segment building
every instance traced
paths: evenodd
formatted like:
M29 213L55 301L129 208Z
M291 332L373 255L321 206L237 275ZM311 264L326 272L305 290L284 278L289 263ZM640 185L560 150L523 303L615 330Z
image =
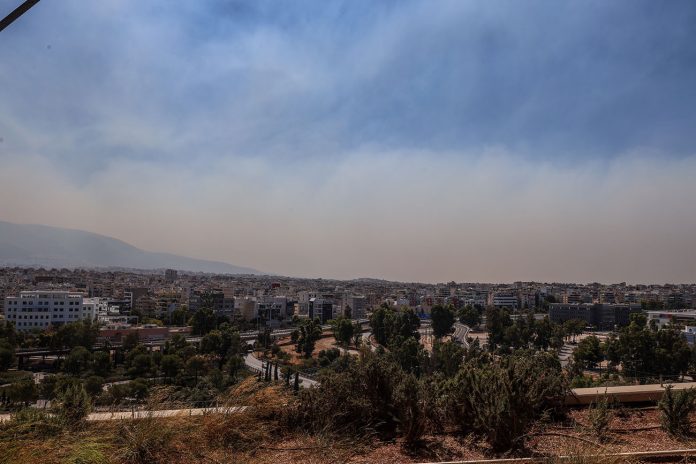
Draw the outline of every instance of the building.
M285 320L289 316L288 311L288 299L283 296L262 296L257 299L256 304L256 313L260 320L268 322Z
M185 336L190 336L191 327L164 327L148 324L141 326L132 326L128 324L113 324L99 329L97 341L102 343L119 344L129 335L136 334L140 343L156 343L165 341L175 334L179 334Z
M501 292L489 295L489 304L498 308L503 308L513 310L517 310L519 307L519 303L518 296L514 293Z
M171 269L166 269L165 272L165 279L166 281L171 283L176 281L178 277L178 274L177 270Z
M125 290L124 295L125 299L129 301L130 305L130 309L134 309L136 301L141 297L148 295L149 290L145 287L139 287L135 288L129 288Z
M343 311L344 313L343 315L352 319L362 319L366 318L367 300L366 296L352 295L347 295L344 299Z
M685 326L684 330L682 332L683 335L689 345L693 347L696 342L696 326Z
M309 302L309 318L312 319L318 318L322 325L333 318L334 305L332 300L323 298L311 298Z
M655 324L658 328L662 328L670 324L679 326L696 325L696 310L692 309L687 310L657 311L648 311L648 323Z
M23 291L17 296L9 296L5 298L5 314L6 320L13 323L18 331L43 330L51 327L84 320L94 321L96 317L96 306L92 304L83 305L83 298L82 294L65 291Z
M193 313L203 309L211 309L216 314L221 314L224 312L225 302L225 295L223 291L219 289L210 289L202 291L194 291L189 296L188 310Z
M549 317L552 322L561 323L571 320L583 320L589 325L602 330L611 330L618 326L625 326L629 324L631 314L643 312L640 305L617 304L572 304L554 303L549 306Z

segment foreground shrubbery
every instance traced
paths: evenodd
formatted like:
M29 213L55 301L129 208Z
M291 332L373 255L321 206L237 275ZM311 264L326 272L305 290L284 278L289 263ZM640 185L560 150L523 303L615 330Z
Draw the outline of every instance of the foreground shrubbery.
M379 355L365 349L346 371L324 375L318 388L301 391L289 414L289 424L306 431L360 434L373 433L385 438L402 435L408 445L416 443L425 431L446 428L483 437L496 452L507 451L524 445L521 440L532 424L546 412L557 408L565 387L564 377L557 359L547 353L523 353L514 356L498 357L482 354L466 360L453 378L438 374L422 379L406 372L387 354Z

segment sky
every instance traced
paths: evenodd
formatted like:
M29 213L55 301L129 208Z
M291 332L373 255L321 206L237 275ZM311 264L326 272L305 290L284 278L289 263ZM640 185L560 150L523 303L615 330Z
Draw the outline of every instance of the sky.
M144 249L224 261L282 275L336 278L372 277L406 281L510 282L518 281L666 283L696 282L696 3L690 0L583 0L497 0L291 1L44 0L0 34L0 220L77 228L116 237ZM0 14L8 14L21 0L0 0Z

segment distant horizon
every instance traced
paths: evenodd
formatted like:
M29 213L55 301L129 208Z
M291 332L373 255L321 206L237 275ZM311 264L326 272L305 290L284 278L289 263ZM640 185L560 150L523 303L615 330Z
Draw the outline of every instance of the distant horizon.
M533 1L298 1L281 6L269 0L182 2L121 0L40 2L0 34L0 102L0 217L15 223L48 224L115 237L142 250L174 250L175 254L244 265L281 275L332 276L341 280L371 274L402 282L488 281L513 282L526 275L530 280L660 282L696 282L696 147L696 3L687 0Z
M549 285L581 285L586 286L597 284L605 286L620 285L635 286L696 285L696 282L666 282L662 283L656 282L630 282L625 280L614 282L588 281L532 280L521 279L510 281L480 281L475 280L467 281L453 279L441 281L404 281L391 279L387 277L375 277L365 276L341 278L326 276L311 277L299 275L284 275L260 270L258 274L238 274L188 270L184 269L174 269L180 272L194 274L218 275L223 276L249 276L288 279L297 279L343 281L370 280L383 281L391 283L435 285L452 283L459 284L494 285L512 285L516 283L527 283ZM78 266L58 267L39 265L26 265L6 263L0 259L0 268L18 268L56 270L64 269L73 270L82 270L102 272L112 271L129 272L136 272L152 274L166 270L168 268L133 268L117 266L98 266L88 267ZM23 224L46 227L71 230L79 232L86 232L91 234L102 235L89 231L85 231L78 229L68 229L45 224ZM179 254L171 251L149 250L142 250L151 252ZM119 241L131 246L132 245L115 237L105 236L110 239ZM192 256L185 256L192 259L205 259ZM0 217L0 223L9 221L3 221Z

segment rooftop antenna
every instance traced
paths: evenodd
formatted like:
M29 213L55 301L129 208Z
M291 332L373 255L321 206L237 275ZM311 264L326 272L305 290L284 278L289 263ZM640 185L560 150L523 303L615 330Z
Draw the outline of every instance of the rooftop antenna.
M26 0L19 6L4 18L0 22L0 31L2 31L25 13L36 4L41 0Z

